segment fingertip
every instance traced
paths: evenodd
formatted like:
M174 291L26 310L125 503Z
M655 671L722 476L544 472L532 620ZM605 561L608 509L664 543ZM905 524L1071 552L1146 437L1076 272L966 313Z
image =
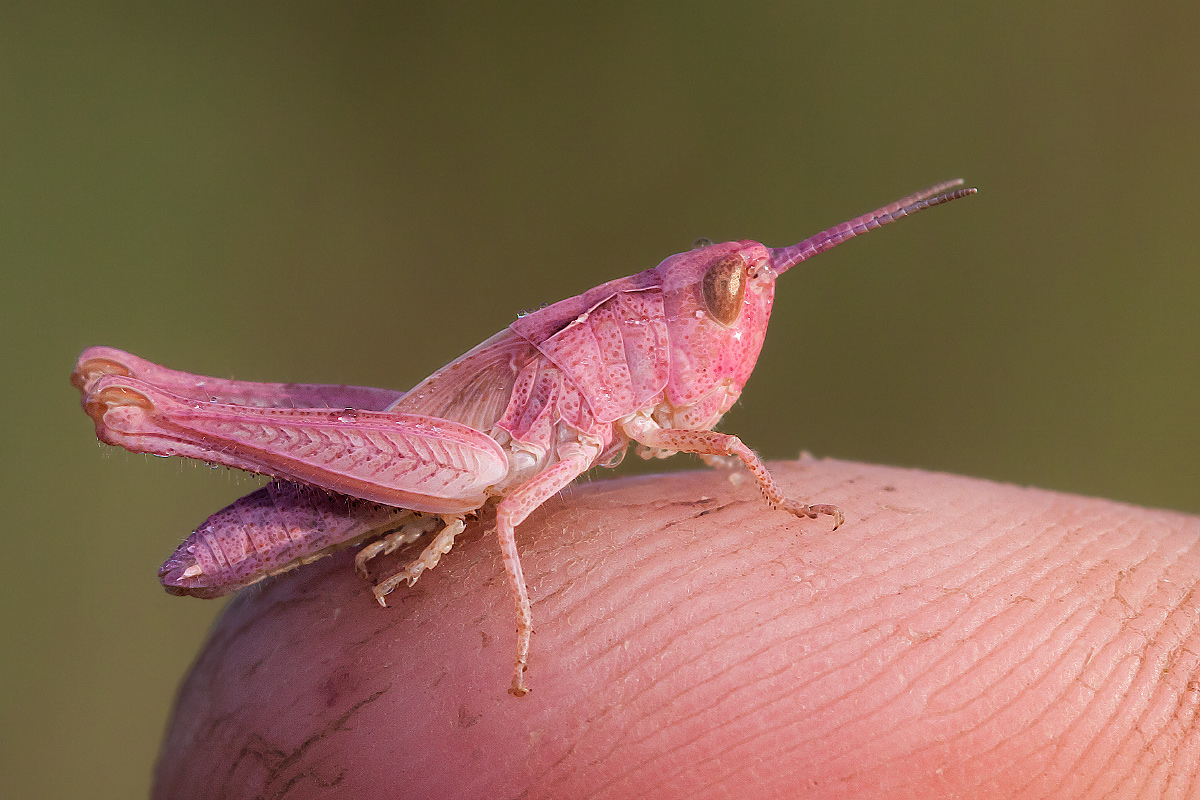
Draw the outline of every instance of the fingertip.
M1152 693L1115 695L1097 653L1161 646L1200 652L1186 630L1133 640L1169 612L1200 575L1200 559L1179 543L1200 540L1200 519L952 476L828 461L770 465L790 496L819 497L851 512L856 524L835 538L765 505L752 491L705 472L587 484L537 510L519 530L536 626L527 672L513 676L512 601L494 537L473 525L439 566L382 612L369 603L348 554L316 563L230 604L182 691L160 762L158 797L218 793L205 776L227 775L226 797L260 796L285 786L296 792L336 764L344 792L371 797L403 787L422 796L587 796L597 794L689 798L708 793L787 796L833 785L843 797L970 794L981 784L1016 787L1048 759L1065 757L1053 737L1028 737L1028 722L1090 731L1072 752L1105 752L1119 765L1121 742L1143 740L1128 731L1078 722L1111 702L1170 705L1171 691L1185 697L1188 668L1144 677ZM297 753L284 770L243 756L248 751ZM1182 729L1170 752L1200 754L1196 732ZM1084 663L1093 694L1055 693L1054 687L1079 680ZM1112 609L1114 582L1159 589L1121 597L1121 609ZM1172 570L1169 582L1129 577L1165 564ZM1065 628L1057 617L1066 603L1083 617ZM1106 613L1119 613L1129 624L1105 626ZM1151 671L1163 660L1148 652L1140 661ZM1113 526L1122 530L1116 547L1104 539ZM404 719L405 736L395 739L395 720Z

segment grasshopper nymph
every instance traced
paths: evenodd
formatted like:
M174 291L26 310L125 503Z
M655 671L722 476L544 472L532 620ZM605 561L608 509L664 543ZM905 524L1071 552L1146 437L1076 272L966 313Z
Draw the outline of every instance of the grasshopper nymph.
M101 441L137 452L186 456L273 476L277 480L216 513L185 540L163 566L159 575L168 592L205 597L222 595L349 545L364 543L355 565L365 577L367 560L432 534L432 540L408 566L372 587L379 602L402 582L410 584L449 551L466 518L490 502L496 506L496 531L517 611L517 654L510 692L522 696L532 629L531 609L515 539L515 528L535 509L594 465L614 465L632 442L644 456L689 452L711 459L736 457L749 469L770 505L800 517L830 516L840 526L844 514L833 505L809 505L785 496L758 456L736 436L711 430L737 400L757 361L766 334L776 279L799 262L900 217L975 193L956 179L932 187L787 247L769 248L751 240L711 244L671 256L655 267L529 313L406 392L344 386L254 383L217 379L169 370L119 350L95 346L82 352L72 376Z

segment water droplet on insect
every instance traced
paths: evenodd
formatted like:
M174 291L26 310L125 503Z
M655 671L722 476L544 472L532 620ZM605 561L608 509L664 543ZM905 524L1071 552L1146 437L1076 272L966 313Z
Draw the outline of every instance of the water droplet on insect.
M623 461L626 453L626 448L621 448L607 457L604 461L600 462L600 466L610 468L617 466Z

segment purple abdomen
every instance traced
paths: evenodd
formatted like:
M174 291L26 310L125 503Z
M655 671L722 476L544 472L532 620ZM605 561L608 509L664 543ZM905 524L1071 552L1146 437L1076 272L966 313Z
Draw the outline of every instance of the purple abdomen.
M169 593L207 598L222 596L263 578L312 560L335 548L376 532L383 532L413 512L284 481L274 481L211 516L186 539L160 569L160 580Z

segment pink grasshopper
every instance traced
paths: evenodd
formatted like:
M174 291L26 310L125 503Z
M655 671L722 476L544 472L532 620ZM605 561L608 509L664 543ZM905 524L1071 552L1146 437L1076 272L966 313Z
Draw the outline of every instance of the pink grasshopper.
M408 393L360 387L239 382L172 371L112 348L90 348L81 355L72 377L101 441L137 452L187 456L272 476L279 479L215 514L184 541L159 572L170 593L214 598L350 545L367 542L356 556L356 569L367 577L367 561L432 533L432 540L408 566L372 587L379 602L403 581L411 585L449 551L467 516L495 501L496 531L518 614L518 647L511 693L522 696L532 629L531 608L513 532L530 513L594 465L615 466L632 441L646 459L688 451L716 463L735 456L750 470L769 504L800 517L832 516L835 529L844 519L837 506L805 504L785 496L758 456L735 436L711 430L737 400L763 345L777 277L795 265L844 241L906 215L974 193L957 179L931 187L789 247L771 249L750 240L714 244L671 256L656 267L600 286L527 315L424 380Z

